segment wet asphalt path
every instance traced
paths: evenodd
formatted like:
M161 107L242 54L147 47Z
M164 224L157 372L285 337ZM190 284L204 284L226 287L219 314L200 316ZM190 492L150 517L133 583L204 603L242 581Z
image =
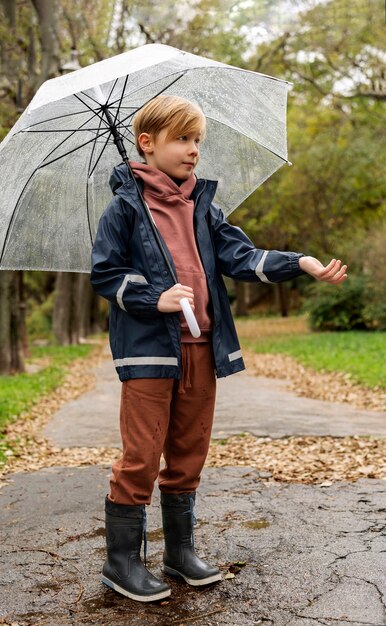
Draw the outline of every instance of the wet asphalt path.
M225 575L222 583L198 590L188 587L185 583L171 580L172 596L168 603L138 604L122 597L100 584L100 572L104 557L103 501L108 488L109 468L104 466L79 468L52 468L33 473L15 473L0 493L1 518L0 537L0 624L36 625L161 626L371 626L386 626L386 481L371 479L328 486L269 483L261 481L256 469L246 468L205 468L197 502L196 546L200 555L219 565ZM286 391L284 382L238 375L221 382L214 435L246 431L277 436L288 434L386 434L386 416L372 412L352 412L345 405L308 401L300 406L297 399ZM97 388L60 410L44 432L58 446L119 445L117 422L119 386L107 361L100 365ZM162 536L158 489L148 510L149 568L161 576ZM224 578L230 570L234 577Z

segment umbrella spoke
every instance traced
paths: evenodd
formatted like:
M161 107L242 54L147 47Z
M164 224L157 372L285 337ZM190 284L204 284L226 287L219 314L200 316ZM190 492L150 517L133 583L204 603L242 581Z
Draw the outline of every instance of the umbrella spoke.
M37 122L28 126L28 129L32 128L39 125L47 123L47 122L62 119L66 117L78 115L87 113L87 111L82 110L84 111L79 111L71 113L61 115L50 118L45 119L39 122ZM14 134L16 135L22 132L26 132L28 130L26 129L22 129L18 131ZM44 130L41 132L49 132Z
M97 100L88 94L88 93L81 91L80 93L84 96L88 98L98 106L98 108L101 108L102 104ZM81 100L77 94L74 94L83 104L89 108L91 108L86 103ZM93 110L92 108L91 110Z
M156 97L160 95L167 89L174 84L183 77L186 71L182 72L179 72L179 76L160 91L154 95L136 109L131 113L127 115L124 119L120 121L120 125L127 129L127 126L124 126L125 122L129 119L133 117L134 114L140 110L147 104ZM144 88L142 87L124 96L125 98L130 96L134 93L139 91ZM153 83L160 82L159 81L153 81ZM118 99L114 103L118 102ZM131 144L131 141L129 140Z
M120 133L124 139L133 145L136 143L127 135L131 135L134 139L135 136L129 125L125 126L119 121L117 127Z
M118 116L123 97L126 87L128 80L128 74L125 79L125 80L121 94L121 95L115 116L114 120L114 124L115 126Z
M136 106L119 106L120 109L130 109L136 111L140 107ZM109 109L111 110L115 110L113 109L118 108L114 105L109 105Z
M118 81L118 78L116 78L108 96L106 103L106 104L110 106L109 103L109 101L115 88Z
M96 140L93 145L92 150L90 156L88 168L88 179L90 176L90 171L91 165L95 150L96 146ZM100 132L100 129L102 121L100 119L99 124L98 132ZM97 139L98 137L100 135L97 135Z
M106 129L95 138L93 138L88 141L76 146L76 147L48 162L44 163L41 164L37 169L45 167L69 155L84 147L92 142L94 142L101 137L108 133L109 133L110 136L110 129ZM60 145L55 148L46 158L51 154L65 142L63 141Z
M111 134L111 132L109 132L109 134L102 148L98 157L91 170L89 170L88 177L89 178L91 177L101 158L108 144ZM91 162L90 160L90 164L91 166Z
M91 243L93 246L93 239L91 229L89 207L88 181L98 162L96 162L95 166L90 174L91 165L95 150L96 146L96 140L93 145L90 157L88 169L88 176L86 182L86 213L89 232ZM99 122L99 126L98 133L99 131L102 123L102 119ZM108 137L109 138L110 134ZM106 144L107 146L107 141ZM101 153L102 154L103 150Z
M65 138L57 145L53 148L51 152L50 151L43 160L43 165L44 166L48 165L51 161L48 163L44 163L45 160L49 157L65 143L78 131L75 131L69 135ZM92 116L90 119L83 123L80 129L84 126L90 121L92 120ZM89 141L85 143L90 143L90 141L94 141L95 138L93 138ZM60 157L57 158L62 158L67 155L65 154ZM41 164L40 164L37 169L42 166ZM71 150L72 153L75 150Z
M104 118L103 115L103 111L101 105L99 111L96 111L93 109L85 102L78 96L80 95L75 94L75 97L86 107L91 111L93 112L95 116L96 116L109 128L108 124Z
M85 128L67 129L57 128L59 129L55 129L45 130L46 129L38 130L34 130L24 129L18 132L23 133L43 133L45 133L43 134L55 132L53 133L69 132L73 133L82 132L97 132L101 129L99 128Z
M174 76L176 74L180 74L175 79L160 91L156 94L152 95L147 101L140 106L137 110L139 110L145 106L149 102L159 95L161 95L164 91L170 87L183 77L186 73L186 70L182 71L181 70L170 75L170 76ZM158 82L165 79L166 77L161 78L163 79L157 79L145 85L140 87L122 97L126 98L130 97L134 94L144 89L147 89ZM118 99L113 102L108 106L115 105L121 98L117 98Z

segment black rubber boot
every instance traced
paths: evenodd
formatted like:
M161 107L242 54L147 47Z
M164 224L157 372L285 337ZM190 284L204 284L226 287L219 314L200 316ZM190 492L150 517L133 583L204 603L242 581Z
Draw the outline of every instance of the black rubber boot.
M143 533L146 539L145 528L146 516L145 505L122 505L111 502L106 496L105 506L106 520L106 531L107 559L103 567L102 582L117 592L139 602L148 602L158 600L170 596L171 591L169 586L152 575L141 560L140 555ZM146 562L146 543L145 545L145 564Z
M198 586L209 584L221 580L221 572L216 568L211 566L202 560L196 555L194 545L194 531L193 527L195 522L194 511L195 493L178 495L161 493L162 517L165 542L164 563L164 572L170 575L182 577L189 585Z

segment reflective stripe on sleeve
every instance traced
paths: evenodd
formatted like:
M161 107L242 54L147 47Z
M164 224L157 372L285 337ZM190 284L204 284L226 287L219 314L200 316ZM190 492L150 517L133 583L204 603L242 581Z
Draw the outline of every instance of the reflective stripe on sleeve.
M269 251L267 249L263 254L257 266L256 267L255 272L259 279L263 282L268 283L273 283L266 277L267 276L263 273L264 263Z
M173 357L144 356L146 357L127 357L120 359L114 359L114 366L119 367L137 365L159 365L178 366L178 358Z
M232 353L228 354L229 361L231 362L238 359L242 358L242 354L241 350L239 350Z
M124 278L120 287L116 295L117 302L121 309L126 310L123 303L123 294L128 282L140 284L148 284L148 283L144 276L140 275L131 274L127 274Z

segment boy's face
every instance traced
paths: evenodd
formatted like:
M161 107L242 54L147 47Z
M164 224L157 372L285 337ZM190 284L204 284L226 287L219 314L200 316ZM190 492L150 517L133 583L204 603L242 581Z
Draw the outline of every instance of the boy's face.
M147 133L142 133L139 137L139 142L144 152L147 164L162 171L171 177L183 180L187 180L194 170L198 162L200 153L199 146L202 133L196 132L181 136L177 138L168 138L168 128L166 127L155 137Z

